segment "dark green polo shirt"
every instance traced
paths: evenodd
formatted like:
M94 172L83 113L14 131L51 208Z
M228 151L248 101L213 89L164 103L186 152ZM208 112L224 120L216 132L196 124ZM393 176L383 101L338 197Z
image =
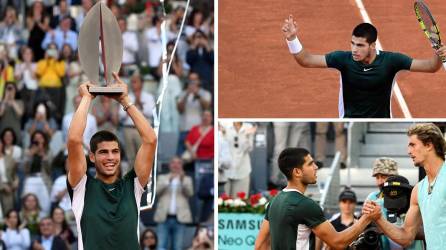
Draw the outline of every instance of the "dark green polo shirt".
M315 237L311 230L313 228L326 221L323 212L316 202L297 191L292 189L285 189L271 200L267 208L265 216L265 220L269 221L271 240L271 248L274 250L315 250Z
M112 184L106 184L87 173L81 180L76 187L72 189L67 180L68 191L72 202L72 209L75 216L79 237L79 250L109 250L113 249L118 250L126 249L131 250L135 250L139 249L138 231L139 221L139 206L142 194L144 190L137 178L134 170L131 170L121 179Z
M341 73L341 87L339 101L339 111L340 117L349 118L391 118L391 98L393 85L396 74L401 70L409 70L413 59L403 54L383 51L379 51L374 61L368 65L353 60L351 51L335 51L325 55L327 67L338 69Z

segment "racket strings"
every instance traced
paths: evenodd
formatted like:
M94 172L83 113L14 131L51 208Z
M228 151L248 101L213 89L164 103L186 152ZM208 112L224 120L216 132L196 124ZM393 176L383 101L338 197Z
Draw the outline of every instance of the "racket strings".
M436 24L427 8L424 4L419 4L419 3L415 5L415 8L418 20L419 21L422 28L425 32L428 37L432 42L434 48L439 48L441 42L438 28L437 28Z

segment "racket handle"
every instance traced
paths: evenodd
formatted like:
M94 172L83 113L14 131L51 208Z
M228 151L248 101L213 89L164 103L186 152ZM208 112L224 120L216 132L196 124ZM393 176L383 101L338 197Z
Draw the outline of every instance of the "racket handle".
M446 60L444 63L443 61L443 66L445 69L446 71Z

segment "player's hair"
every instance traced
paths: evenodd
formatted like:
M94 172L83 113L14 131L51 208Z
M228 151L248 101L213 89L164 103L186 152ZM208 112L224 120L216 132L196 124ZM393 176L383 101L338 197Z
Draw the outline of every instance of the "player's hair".
M430 143L434 146L436 155L445 161L446 144L445 140L441 131L435 124L431 123L422 123L420 124L415 124L411 126L407 132L408 136L417 135L417 139L421 141L425 145Z
M358 37L366 38L366 41L370 44L376 42L378 33L377 30L372 24L368 23L361 23L355 27L352 33L353 36Z
M294 168L301 168L303 165L305 161L305 157L310 154L309 151L303 148L285 148L280 154L278 160L278 164L281 171L287 178L289 180L291 180L292 176L292 172Z
M90 151L93 153L95 153L97 149L97 145L102 142L107 141L107 142L114 141L118 143L119 150L120 148L121 150L121 146L118 139L115 134L114 134L111 132L106 130L102 130L95 133L92 137L90 141Z

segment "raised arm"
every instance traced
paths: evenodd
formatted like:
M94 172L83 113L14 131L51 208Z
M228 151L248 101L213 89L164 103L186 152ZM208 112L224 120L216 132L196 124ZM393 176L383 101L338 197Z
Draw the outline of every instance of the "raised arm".
M375 222L378 226L383 232L387 236L397 243L405 247L409 246L415 238L420 227L422 221L417 196L418 184L413 188L411 196L410 207L407 213L403 226L399 227L389 222L382 216Z
M297 37L297 25L291 14L286 20L285 18L284 24L282 28L282 31L287 41L290 52L293 56L297 63L303 67L312 68L327 68L326 60L324 55L314 55L305 50L300 42Z
M259 233L255 242L255 250L266 250L271 249L270 236L270 234L269 221L264 219L260 228Z
M154 130L149 123L142 113L142 112L138 110L134 104L130 102L130 100L128 96L127 85L123 83L117 74L113 73L114 78L117 82L117 86L121 86L125 88L124 93L118 97L114 97L121 105L127 109L126 111L132 120L141 138L142 143L137 153L135 160L135 164L134 169L140 183L143 186L147 185L151 172L156 148L157 144L157 138Z
M87 169L87 165L84 151L83 146L83 135L86 125L88 112L91 102L95 98L88 91L88 87L92 85L89 83L84 83L79 86L79 93L82 97L80 104L73 116L69 128L67 136L68 162L68 181L70 185L74 188L79 182L85 174Z
M415 72L419 72L434 73L440 69L443 64L441 60L441 58L446 58L446 46L442 45L437 51L436 49L436 55L429 59L413 59L410 69L410 71Z

